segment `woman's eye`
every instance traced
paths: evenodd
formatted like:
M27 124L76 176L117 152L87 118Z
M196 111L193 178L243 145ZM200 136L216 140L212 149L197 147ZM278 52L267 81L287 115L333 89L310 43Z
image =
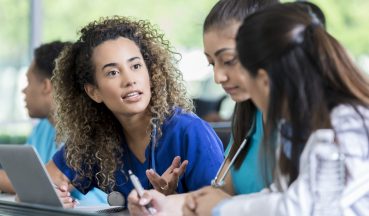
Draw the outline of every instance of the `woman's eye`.
M137 70L141 68L143 66L140 64L135 64L132 66L133 70Z
M236 62L237 64L238 58L237 57L236 57L232 59L227 61L224 61L224 65L229 65L227 66L234 65Z
M119 74L119 72L115 70L111 71L110 71L106 74L108 75L106 76L113 77Z

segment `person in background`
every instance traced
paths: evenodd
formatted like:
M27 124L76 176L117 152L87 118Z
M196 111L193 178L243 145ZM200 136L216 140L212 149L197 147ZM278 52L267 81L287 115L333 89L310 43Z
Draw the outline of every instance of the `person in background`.
M312 8L298 3L286 3L267 8L246 18L239 30L236 40L240 62L244 66L251 98L267 117L265 142L263 159L277 155L276 174L269 192L235 197L219 204L213 213L216 215L318 215L322 210L329 215L369 215L369 207L369 80L368 76L358 70L345 50L336 39L327 32ZM331 149L337 149L340 159L331 151L319 151L323 145L317 140L325 133L329 135ZM338 171L336 166L316 166L314 160L316 153L320 154L320 160L335 160L343 166ZM325 181L325 188L317 191L320 175L335 175L335 178L321 179L320 181ZM332 188L339 191L334 197L327 188L330 184L339 183L343 184ZM317 208L326 197L334 199L321 208ZM277 134L280 139L275 139ZM324 169L326 173L320 173Z
M54 155L53 160L48 163L47 168L55 184L61 188L59 195L62 199L65 207L74 207L75 203L68 197L66 189L73 187L85 193L97 187L108 193L119 191L125 200L133 187L127 176L130 169L138 178L145 189L153 188L167 194L189 192L209 184L223 160L223 145L211 127L192 112L193 105L186 93L181 73L176 67L175 60L168 41L148 22L124 17L114 16L91 22L80 31L81 35L79 39L65 50L57 62L57 66L52 81L54 86L57 111L56 126L59 140L65 140L65 145Z
M200 189L197 194L202 194L195 197L193 193L188 193L188 199L196 199L196 209L190 209L200 215L207 215L211 213L211 208L221 201L234 195L258 192L266 186L259 161L259 153L261 142L263 135L263 116L260 110L257 109L251 100L245 81L245 76L237 56L235 39L237 31L243 20L246 16L258 10L280 2L277 0L221 0L215 4L205 19L203 27L203 32L204 52L210 65L214 68L214 79L216 83L222 86L225 91L236 103L235 109L232 121L232 136L225 154L225 165L218 177L222 176L223 172L231 165L231 170L226 175L224 183L219 189L210 186ZM129 208L132 215L139 215L146 211L140 206L137 195L134 191L130 197L130 204ZM166 198L176 200L171 207L181 210L182 200L174 198ZM234 165L229 162L235 157L236 158ZM246 145L241 147L242 142L247 139ZM236 156L236 152L240 149L240 154ZM271 172L268 177L271 178Z
M43 163L47 163L58 149L60 146L55 141L56 136L54 116L54 102L52 94L53 90L51 79L55 65L55 61L62 51L65 46L72 44L69 42L52 41L52 42L43 44L34 50L34 56L26 74L27 78L27 86L22 91L25 96L25 102L28 113L31 118L39 119L39 121L32 131L27 140L26 145L32 145L38 153ZM96 190L85 196L73 190L73 196L78 199L82 205L89 204L106 203L106 194L100 191ZM4 171L0 171L0 186L2 191L9 193L15 193L12 186Z

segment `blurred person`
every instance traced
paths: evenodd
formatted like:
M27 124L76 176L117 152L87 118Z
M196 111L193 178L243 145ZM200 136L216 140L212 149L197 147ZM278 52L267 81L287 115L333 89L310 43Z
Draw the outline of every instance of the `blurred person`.
M55 61L62 51L65 46L72 44L69 42L54 41L49 43L43 44L34 50L34 56L26 74L27 78L27 86L22 91L25 96L25 102L28 113L31 118L39 119L39 121L32 131L27 140L26 145L32 145L38 153L43 163L47 163L58 149L61 146L55 142L56 134L54 126L54 101L52 96L53 88L51 80L55 66ZM86 197L74 190L72 195L76 198L83 204L106 203L106 194L97 190L92 192L88 195ZM0 175L1 178L0 183L1 190L8 193L14 193L11 183L7 177L5 172L1 170Z
M58 60L54 76L52 80L54 88L58 114L56 126L59 140L66 140L65 145L54 155L53 160L48 163L47 168L54 182L60 189L59 194L65 207L73 207L77 204L71 201L67 191L74 187L85 193L96 187L108 193L119 192L125 199L133 187L127 176L130 169L137 176L145 189L153 188L165 194L181 193L195 190L209 184L223 160L223 145L211 127L192 112L193 105L186 93L181 73L176 67L174 57L169 44L158 31L145 21L115 16L94 21L82 28L80 38L65 50Z

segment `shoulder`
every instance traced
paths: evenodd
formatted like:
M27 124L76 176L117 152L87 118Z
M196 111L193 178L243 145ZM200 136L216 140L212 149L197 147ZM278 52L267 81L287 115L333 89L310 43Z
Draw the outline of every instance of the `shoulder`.
M179 108L176 108L170 118L165 121L163 127L163 135L161 139L162 142L180 142L182 150L189 148L193 148L197 149L200 148L204 148L204 151L209 148L213 148L214 145L222 147L222 143L211 126L206 122L198 117L198 116L191 112L186 112Z
M210 127L210 125L206 122L198 117L197 115L192 112L187 112L183 110L180 108L176 108L175 110L174 108L172 115L166 119L166 121L164 123L164 127L167 128L174 128L172 127L179 128L188 128L189 126L196 125L198 126L199 125L207 127Z
M367 127L366 125L369 121L369 107L348 105L346 104L342 104L334 108L331 112L331 122L333 127L337 130L342 130L355 127L359 127L363 129L363 126Z
M337 139L342 148L347 154L360 156L369 154L369 108L362 106L343 105L339 105L332 110L331 115L331 122L334 129L336 133Z

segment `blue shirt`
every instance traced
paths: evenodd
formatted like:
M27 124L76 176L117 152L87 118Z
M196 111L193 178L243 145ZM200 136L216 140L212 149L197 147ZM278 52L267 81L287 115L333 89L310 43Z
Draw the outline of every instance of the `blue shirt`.
M123 156L122 160L124 164L122 171L116 171L115 176L116 186L115 190L120 191L126 199L133 187L128 178L127 174L129 169L137 176L145 189L152 188L144 171L153 167L152 163L155 163L157 174L162 175L171 164L175 156L180 156L182 160L188 159L189 163L184 174L180 179L178 185L177 192L182 193L195 190L210 184L223 160L223 147L222 143L210 125L192 113L183 113L180 109L176 109L171 117L166 120L162 127L162 135L158 141L155 150L154 158L151 158L151 145L148 145L145 151L146 161L141 163L129 149L124 139L121 144L123 149L128 149L128 152ZM64 155L65 150L63 148L54 155L53 159L58 168L70 179L74 179L76 172L67 166ZM98 187L97 182L91 182L90 187L85 189L80 187L79 190L85 192L94 187ZM78 185L89 185L89 180L85 177Z
M263 138L263 124L262 113L257 109L256 116L256 121L254 133L252 134L249 142L250 146L249 150L239 169L237 171L233 166L231 169L232 181L235 194L245 194L257 192L266 187L263 175L260 168L260 163L259 154L260 150L261 142ZM231 145L229 145L226 151L226 155L229 152ZM233 141L232 137L229 143L233 145Z
M31 145L35 148L39 155L43 163L45 164L51 159L53 155L57 150L57 146L55 142L55 138L56 134L55 128L50 123L47 119L41 119L38 123L33 129L31 133L28 137L26 144Z
M46 119L41 119L38 123L33 129L27 140L26 145L30 145L34 146L40 157L43 163L47 163L57 151L58 147L55 141L56 135L56 131L53 125ZM72 191L72 196L79 200L81 205L104 204L106 203L106 194L99 190L94 190L85 196L77 191Z

